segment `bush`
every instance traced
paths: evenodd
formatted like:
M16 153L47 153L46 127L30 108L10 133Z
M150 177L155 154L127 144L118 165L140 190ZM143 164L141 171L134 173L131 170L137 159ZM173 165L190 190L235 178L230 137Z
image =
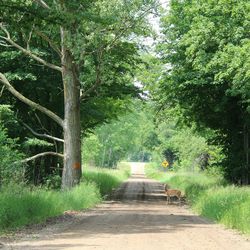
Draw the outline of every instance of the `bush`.
M8 137L6 131L0 123L0 153L1 157L0 164L0 185L4 184L4 183L9 181L11 179L19 180L20 181L22 174L21 164L14 163L19 160L20 160L22 155L18 152L17 147L16 140L9 138Z
M55 189L59 190L61 187L62 177L60 175L55 172L55 173L52 174L48 176L45 180L45 184L44 186L48 189Z

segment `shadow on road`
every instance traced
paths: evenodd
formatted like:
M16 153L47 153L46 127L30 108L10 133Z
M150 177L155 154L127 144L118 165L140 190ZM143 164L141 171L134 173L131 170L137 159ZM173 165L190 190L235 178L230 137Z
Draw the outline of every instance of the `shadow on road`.
M7 249L30 249L34 250L43 249L102 249L121 250L134 249L139 250L143 249L147 250L158 249L207 249L249 249L249 244L244 245L244 241L239 247L239 241L232 241L230 236L219 230L206 220L189 212L184 202L179 203L174 201L170 204L167 203L163 184L153 180L148 179L143 175L144 167L142 163L137 169L136 164L132 164L132 177L113 193L112 198L99 206L95 209L73 215L72 221L65 226L56 230L51 230L51 233L42 233L37 240L30 240L21 242ZM224 233L224 237L220 236Z
M25 243L19 248L18 246L13 249L59 249L75 247L79 250L81 247L88 248L95 248L99 245L93 245L77 244L77 240L82 239L88 239L117 236L122 235L163 234L170 233L177 231L185 230L185 228L198 227L204 228L208 223L200 219L198 216L176 213L182 206L178 203L173 202L172 205L167 204L163 184L146 178L144 175L138 174L132 176L129 180L121 185L113 194L111 199L90 212L81 214L74 222L65 229L61 230L41 239L39 244L31 244ZM68 244L73 239L74 244ZM62 240L65 244L61 244Z
M157 202L157 203L166 201L166 196L164 190L164 185L161 183L148 179L143 175L132 175L130 179L126 182L123 183L113 194L110 199L116 201L121 201L125 202L126 201L135 202L139 202L143 201L148 202ZM175 197L172 197L172 204L176 201ZM181 203L182 204L184 204L184 199L182 196Z

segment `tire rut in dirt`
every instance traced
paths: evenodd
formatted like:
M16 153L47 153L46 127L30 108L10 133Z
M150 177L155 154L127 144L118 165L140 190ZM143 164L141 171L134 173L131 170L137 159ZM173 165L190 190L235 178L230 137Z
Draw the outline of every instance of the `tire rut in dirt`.
M166 199L164 192L164 190L163 185L155 181L147 179L144 175L132 175L130 179L126 182L121 185L114 193L111 200L120 201L142 202L154 202L165 201Z

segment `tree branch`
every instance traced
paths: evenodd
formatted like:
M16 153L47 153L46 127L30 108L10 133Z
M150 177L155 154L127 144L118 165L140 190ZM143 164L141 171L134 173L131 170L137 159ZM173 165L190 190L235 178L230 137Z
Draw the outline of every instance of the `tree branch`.
M92 92L100 85L101 85L102 81L101 80L101 61L103 53L103 50L101 50L99 55L98 56L98 61L96 67L96 79L94 84L88 89L82 93L80 98L82 99L80 100L84 100L85 97Z
M59 153L53 152L42 152L44 153L40 153L31 157L18 161L14 162L15 164L20 163L24 163L37 159L35 158L43 157L47 155L53 155L55 156L62 157L63 159L64 155Z
M39 117L35 111L34 113L42 129L46 131L48 134L49 132L43 125ZM57 146L57 145L55 141L53 141L54 143L56 153L57 151L58 153Z
M47 134L41 134L36 132L30 127L25 123L23 122L21 122L27 129L31 131L31 134L32 132L35 136L42 137L56 141L63 142L64 142L64 140L60 138L55 137Z
M33 2L36 2L44 8L49 9L51 8L47 5L47 3L42 0L33 0Z
M31 30L29 33L28 39L27 42L27 46L26 47L28 51L30 47L31 46L29 46L31 38L32 38L32 34L34 27L34 23Z
M61 52L59 48L52 42L50 38L40 31L39 31L35 29L35 33L38 35L47 42L49 43L50 47L56 51L59 56L61 56Z
M114 38L112 42L111 40L111 43L106 45L106 50L110 50L113 46L115 46L116 41L124 35L126 31L136 26L137 23L141 20L148 14L149 14L152 9L161 5L161 3L160 3L155 6L151 6L143 11L134 21L134 17L130 18L129 20L125 20L125 23L129 22L127 23L129 24L124 26L126 27L123 27L116 33Z
M5 87L5 85L3 85L1 90L0 93L0 97L1 97L4 91Z
M62 127L63 127L63 119L62 119L57 115L48 109L32 101L24 96L13 87L4 75L0 71L0 80L8 90L9 91L16 97L21 101L25 103L31 107L40 111L45 114L56 122Z
M109 43L101 46L99 58L98 58L100 62L101 60L102 55L105 50L107 51L114 47L116 43L126 32L128 30L132 28L143 18L151 11L154 6L151 6L145 10L134 20L134 17L130 18L129 20L125 20L125 23L129 22L127 23L129 24L124 24L125 27L121 27L114 35L115 35L114 39ZM94 84L87 90L82 93L81 96L81 100L85 100L83 99L90 93L96 89L102 82L100 78L101 74L101 63L99 63L96 67L96 80Z
M6 35L6 37L1 36L1 38L8 42L10 44L14 47L21 51L25 54L29 56L38 62L52 69L62 72L62 68L56 65L50 63L39 57L31 52L31 51L24 48L18 44L14 42L11 38L9 33L6 28L5 29L2 23L0 23L0 27L4 32Z
M6 44L8 43L1 42L0 41L0 46L7 47L14 47L11 45ZM0 37L1 39L1 35Z

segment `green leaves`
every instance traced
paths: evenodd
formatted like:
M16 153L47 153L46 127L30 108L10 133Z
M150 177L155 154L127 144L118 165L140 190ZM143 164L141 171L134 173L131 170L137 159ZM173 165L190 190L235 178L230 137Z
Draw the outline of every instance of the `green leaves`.
M99 127L94 130L94 135L91 135L86 138L83 143L83 159L85 163L96 164L97 166L112 167L116 167L117 163L124 159L139 161L144 160L149 160L149 157L157 144L157 136L154 130L154 125L152 120L153 116L149 107L145 110L139 101L135 101L132 105L128 106L127 109L120 113L119 120L114 120L108 124L105 124Z
M47 148L49 147L53 147L53 144L48 142L47 141L35 138L26 138L26 141L25 141L23 146L26 148L29 148L37 146L41 148L43 147Z
M22 155L18 152L17 147L17 140L9 138L7 135L7 131L3 127L1 123L0 124L0 153L1 157L0 166L0 187L5 183L9 183L10 179L20 181L22 181L21 174L22 174L22 170L18 164L15 164L15 162L21 159Z
M163 74L164 78L158 86L159 91L155 91L157 99L161 101L163 107L176 107L180 110L182 119L187 123L195 122L199 128L210 128L217 131L217 139L224 148L228 160L224 163L228 176L234 180L246 174L244 168L245 160L243 141L243 126L249 126L250 118L249 114L250 108L250 83L249 43L250 5L249 1L222 0L200 1L178 1L172 0L170 11L161 19L163 28L164 40L158 47L164 63L171 65L168 70Z
M220 89L224 95L230 96L241 96L241 103L249 102L247 94L249 74L249 65L247 51L249 49L248 34L243 27L249 26L249 15L247 11L250 7L249 3L245 1L185 1L172 1L170 12L162 20L165 36L167 43L163 43L159 48L167 63L171 64L170 72L166 78L167 82L162 85L162 89L169 88L164 85L174 85L171 89L172 94L168 94L170 103L174 99L182 106L189 106L195 113L200 109L202 100L208 103L212 101L220 103L220 100L214 98Z

